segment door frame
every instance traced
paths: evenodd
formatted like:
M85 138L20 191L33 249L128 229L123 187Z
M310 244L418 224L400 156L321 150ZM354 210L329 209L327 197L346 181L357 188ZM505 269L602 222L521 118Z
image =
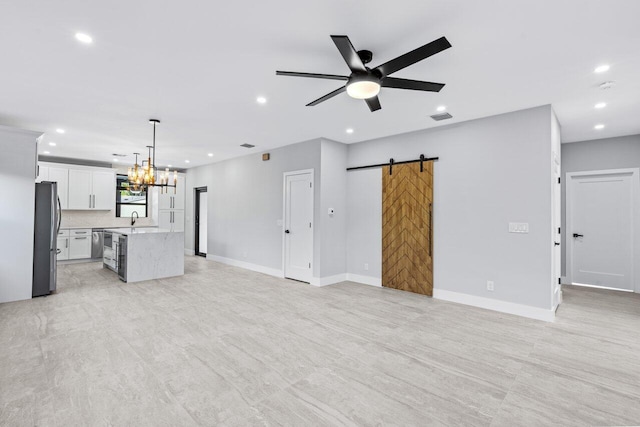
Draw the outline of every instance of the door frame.
M314 261L315 257L314 248L314 236L316 228L315 217L315 200L316 188L314 180L314 169L305 169L303 170L289 171L283 173L283 186L282 209L282 224L281 228L282 240L282 277L286 278L286 241L284 232L287 218L286 215L287 190L286 186L287 182L287 177L297 175L309 174L311 183L313 196L312 199L312 217L311 219L312 223L311 246L311 261L312 265L311 272L311 278L315 277L314 272L317 269Z
M634 256L640 246L640 168L625 168L621 169L615 169L571 172L565 173L566 210L565 208L566 224L565 241L566 255L565 260L566 278L568 283L573 283L573 276L572 225L572 182L573 178L623 174L630 174L632 183L632 221L631 225L632 241L631 257L632 255L631 276L632 283L635 292L640 294L640 280L638 279L640 270L640 260Z
M206 258L207 254L199 251L200 242L199 241L199 225L200 221L199 217L200 209L200 193L207 192L207 187L206 186L202 187L198 187L194 188L194 199L195 203L194 218L194 255L204 257Z

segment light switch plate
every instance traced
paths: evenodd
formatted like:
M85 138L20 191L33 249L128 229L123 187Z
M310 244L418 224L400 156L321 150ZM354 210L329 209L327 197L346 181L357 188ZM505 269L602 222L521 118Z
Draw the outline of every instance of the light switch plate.
M509 223L509 232L512 233L529 233L529 224L527 223Z

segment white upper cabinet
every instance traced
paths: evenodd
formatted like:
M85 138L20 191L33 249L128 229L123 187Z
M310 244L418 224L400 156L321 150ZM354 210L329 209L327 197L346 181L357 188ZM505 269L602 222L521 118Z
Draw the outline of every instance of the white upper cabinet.
M114 171L92 171L92 178L93 209L100 210L111 210L115 209L115 200L116 194L115 185L115 176Z
M158 210L172 210L176 209L183 210L185 201L185 176L180 174L177 180L177 185L175 189L171 187L166 189L166 193L161 193L161 188L158 188Z
M69 169L68 202L68 209L73 210L87 210L92 208L93 204L91 178L91 171L87 169ZM114 185L114 192L115 190L115 183Z
M38 174L36 178L36 183L37 183L50 180L49 179L49 168L48 166L44 166L39 164L38 167Z
M59 197L62 209L68 209L68 194L69 172L67 168L61 167L52 167L48 167L48 176L47 180L50 181L57 182L58 197Z
M115 210L116 184L115 170L107 168L71 165L45 162L39 164L39 172L36 182L47 181L58 182L58 194L63 210Z
M87 169L69 169L68 209L73 210L112 210L115 206L115 193L116 182L114 170L102 169L97 170Z

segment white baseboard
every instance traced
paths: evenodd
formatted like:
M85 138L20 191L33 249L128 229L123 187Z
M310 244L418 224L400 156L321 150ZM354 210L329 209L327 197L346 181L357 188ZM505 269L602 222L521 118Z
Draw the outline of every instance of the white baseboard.
M314 286L326 286L335 284L343 282L347 280L347 273L337 274L338 275L329 276L321 278L313 277L311 280L310 284Z
M438 289L434 289L433 296L436 299L468 305L491 310L520 316L550 322L555 321L555 310L549 309L545 309L519 304L481 297L450 291Z
M276 277L283 278L284 276L282 270L267 267L238 260L232 259L210 254L207 254L207 259L233 266L238 267L257 272L269 275Z
M350 273L346 273L346 280L372 286L381 287L381 278L369 276L359 275Z
M186 247L184 251L185 255L195 256L193 255L195 255L195 251L192 249L186 249Z

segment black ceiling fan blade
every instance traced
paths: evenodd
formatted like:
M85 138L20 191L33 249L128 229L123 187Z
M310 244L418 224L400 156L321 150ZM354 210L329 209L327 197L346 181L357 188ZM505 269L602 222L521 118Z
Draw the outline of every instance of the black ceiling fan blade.
M333 35L331 37L335 44L338 49L352 72L367 72L366 68L360 57L347 36Z
M349 77L344 76L328 74L308 73L300 72L276 71L276 75L283 76L303 77L310 78L318 78L323 79L338 80L347 81Z
M438 53L451 47L451 45L445 36L438 39L389 61L375 68L384 76L387 76Z
M346 91L346 86L343 86L339 88L317 99L306 105L307 106L314 106L331 98L341 93Z
M430 82L406 79L396 78L391 77L387 77L382 79L381 86L386 87L400 89L405 89L414 90L435 92L439 92L446 84Z
M376 96L371 98L365 99L365 101L369 107L372 113L373 112L381 109L381 105L378 96Z

